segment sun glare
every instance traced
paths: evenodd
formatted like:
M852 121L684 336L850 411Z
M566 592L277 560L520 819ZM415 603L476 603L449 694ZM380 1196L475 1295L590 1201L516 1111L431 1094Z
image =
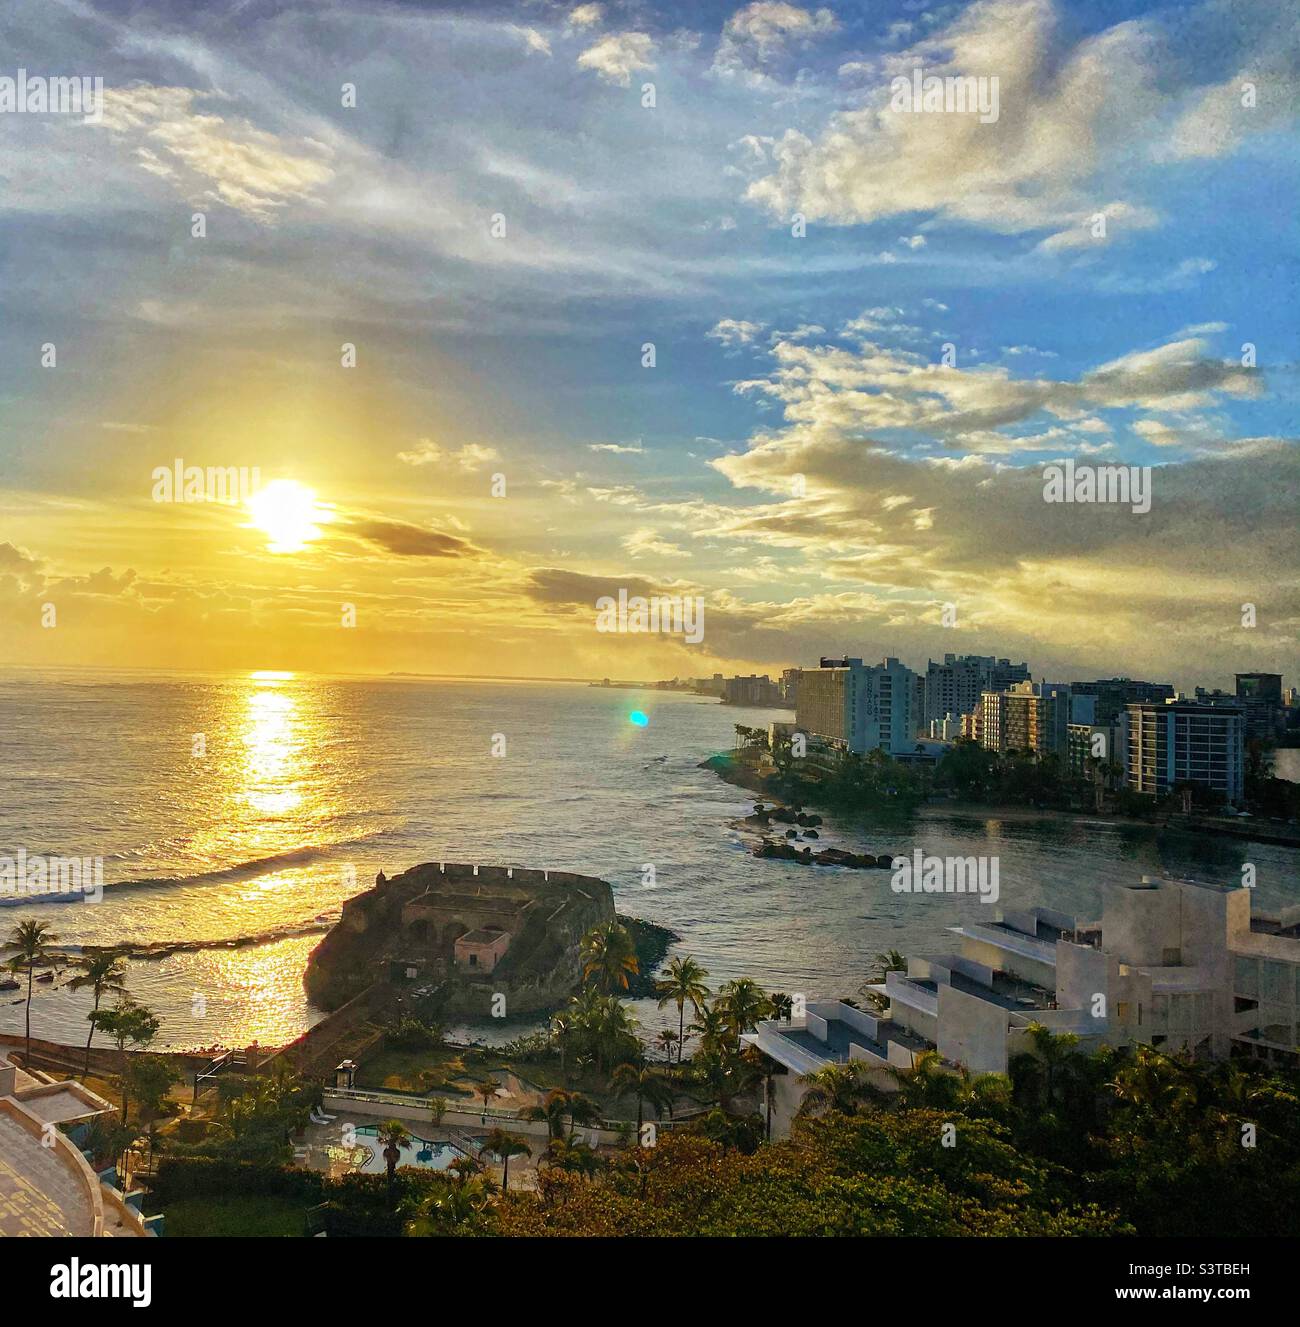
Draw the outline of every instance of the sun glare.
M297 551L322 535L319 525L331 519L330 513L318 505L315 492L296 481L280 479L271 482L246 501L251 517L250 525L268 535L268 551L279 553Z

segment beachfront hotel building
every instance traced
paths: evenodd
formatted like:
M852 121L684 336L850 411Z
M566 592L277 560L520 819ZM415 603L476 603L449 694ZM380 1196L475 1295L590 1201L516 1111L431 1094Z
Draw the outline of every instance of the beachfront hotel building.
M1015 683L1003 691L984 691L980 698L979 740L985 748L1002 753L1013 751L1041 755L1066 750L1071 711L1070 689L1062 684L1037 683L1027 680Z
M1291 1065L1300 1064L1300 904L1272 917L1253 915L1250 889L1146 876L1136 883L1104 887L1101 920L1088 923L1044 907L1002 912L996 921L973 921L949 929L959 942L954 952L909 959L907 972L891 972L873 989L881 1008L867 1011L837 1001L811 1002L803 1019L764 1021L743 1038L782 1069L772 1081L772 1136L786 1133L805 1090L799 1078L835 1062L861 1061L880 1090L896 1089L892 1069L908 1069L919 1050L936 1050L948 1068L1005 1074L1013 1057L1029 1047L1028 1028L1035 1023L1079 1037L1082 1048L1143 1043L1168 1051L1185 1050L1200 1058L1253 1057Z
M57 1081L42 1073L17 1066L0 1052L0 1236L140 1237L156 1233L157 1219L142 1219L138 1194L123 1194L114 1186L112 1173L96 1174L80 1145L96 1118L114 1114L113 1106L75 1080Z
M992 656L946 654L942 663L929 659L926 673L921 677L922 694L922 720L926 726L950 719L955 729L963 715L971 714L979 708L982 693L986 691L1000 692L1030 677L1027 663L1012 664L1008 659L998 659Z
M1228 803L1240 803L1244 790L1245 718L1239 706L1176 701L1167 703L1129 704L1121 718L1126 764L1126 784L1137 793L1155 797L1165 795L1181 784L1197 784L1222 794Z
M858 753L879 749L890 755L911 754L915 749L919 718L916 712L917 675L895 658L885 658L880 665L864 665L860 658L821 658L818 668L803 668L799 684L796 715L797 728L838 749Z

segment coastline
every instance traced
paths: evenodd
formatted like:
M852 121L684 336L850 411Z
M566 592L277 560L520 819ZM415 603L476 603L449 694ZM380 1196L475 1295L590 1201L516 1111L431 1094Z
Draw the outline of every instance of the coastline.
M1176 815L1154 816L1150 819L1091 810L1029 806L1015 803L966 802L947 797L918 803L916 813L940 810L976 818L1026 822L1043 821L1066 818L1079 823L1093 822L1116 827L1232 838L1267 843L1283 847L1300 848L1300 832L1252 818L1242 821L1217 823L1203 818ZM724 782L747 790L774 806L789 805L783 798L768 790L772 776L760 773L748 764L727 753L717 753L700 763L700 768L710 770ZM827 807L810 801L806 804L827 812Z

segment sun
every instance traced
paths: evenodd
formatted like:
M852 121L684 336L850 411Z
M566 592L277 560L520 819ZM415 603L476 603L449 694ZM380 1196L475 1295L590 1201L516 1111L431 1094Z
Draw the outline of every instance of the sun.
M321 536L319 525L331 520L330 512L318 505L314 491L293 480L278 479L263 487L247 500L252 526L268 535L268 551L279 553L297 551Z

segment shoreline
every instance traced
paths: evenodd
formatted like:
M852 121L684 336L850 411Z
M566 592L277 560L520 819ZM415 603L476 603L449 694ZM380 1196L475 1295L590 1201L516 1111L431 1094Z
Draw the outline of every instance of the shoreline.
M1290 832L1252 818L1218 824L1203 818L1169 815L1149 819L1090 810L962 801L948 797L918 803L912 814L941 810L977 818L1027 822L1061 819L1102 824L1116 827L1232 838L1300 849L1300 832ZM724 782L751 792L756 798L775 806L788 806L789 802L766 788L770 775L763 775L728 753L718 753L701 762L699 768L710 770ZM853 814L808 801L800 805L818 807L822 814Z

